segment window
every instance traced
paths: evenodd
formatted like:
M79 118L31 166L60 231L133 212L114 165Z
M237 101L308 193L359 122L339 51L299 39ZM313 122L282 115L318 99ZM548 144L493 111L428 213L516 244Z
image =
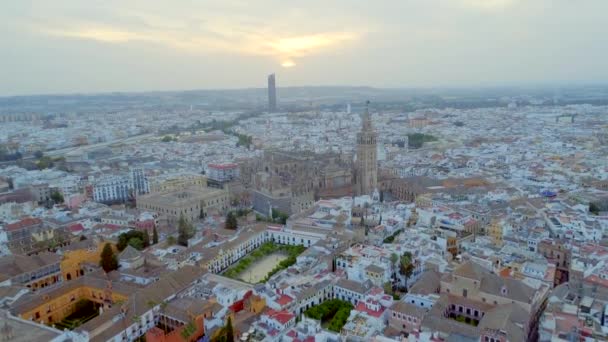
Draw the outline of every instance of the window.
M466 298L468 293L467 289L463 289L462 294L462 296Z

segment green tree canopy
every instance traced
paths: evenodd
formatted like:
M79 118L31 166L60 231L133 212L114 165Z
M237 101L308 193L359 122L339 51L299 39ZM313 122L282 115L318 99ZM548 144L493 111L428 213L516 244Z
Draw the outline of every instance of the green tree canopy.
M144 242L141 238L135 237L133 237L129 239L128 244L129 245L134 248L138 250L143 250L144 248Z
M173 236L169 236L167 239L167 245L171 246L172 245L176 244L177 242L176 238Z
M59 204L64 203L64 198L62 194L59 191L55 190L50 195L52 201L56 204Z
M128 244L137 249L141 250L149 246L149 236L146 240L146 235L143 231L135 230L131 230L127 232L120 234L118 238L117 249L121 252Z
M225 225L225 229L227 229L236 230L238 227L238 222L236 216L233 212L229 212L226 217Z
M414 266L412 262L412 254L409 252L405 252L402 256L400 260L400 273L407 278L408 278L412 275L414 268Z
M188 246L188 240L194 236L194 228L190 222L183 216L185 215L180 215L180 217L178 223L178 237L177 241L180 245L184 246Z
M118 268L118 260L116 255L114 252L110 243L105 243L104 247L100 256L100 265L105 272L109 272Z
M282 224L286 224L286 222L289 217L287 214L275 208L273 208L272 211L272 218L274 222Z
M421 148L425 142L432 142L437 140L436 136L420 133L414 133L412 134L408 134L408 146L411 148Z

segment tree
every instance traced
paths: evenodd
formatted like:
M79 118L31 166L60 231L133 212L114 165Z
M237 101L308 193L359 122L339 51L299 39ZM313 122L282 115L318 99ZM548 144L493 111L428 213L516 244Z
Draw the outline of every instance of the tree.
M272 218L274 222L282 224L286 224L286 222L289 217L287 214L280 211L275 208L272 208Z
M55 190L50 195L52 201L56 204L59 204L64 202L64 198L62 194L59 191Z
M599 215L600 211L600 210L599 206L595 203L590 203L589 206L589 212L593 213L595 215Z
M49 168L51 168L54 166L54 162L52 158L47 156L44 156L40 158L36 164L37 168L41 170Z
M408 146L411 148L421 148L425 142L432 142L437 140L438 139L434 136L421 133L414 133L412 134L408 134Z
M167 245L170 246L176 244L177 241L175 237L173 236L169 236L167 239Z
M152 242L153 244L157 244L158 242L158 233L155 225L153 229Z
M114 252L110 243L106 243L102 251L100 258L100 265L103 269L105 272L109 272L118 268L118 261L117 257Z
M140 250L144 249L144 245L145 245L144 241L142 239L135 237L133 237L129 239L128 244L129 245L138 250Z
M149 245L149 236L146 244L146 239L144 231L134 230L130 230L130 231L120 234L118 238L117 249L121 252L128 244L137 249L141 250Z
M34 157L38 159L42 158L44 155L42 151L37 151L35 152L34 153Z
M399 256L395 253L392 253L390 257L391 264L392 264L394 270L396 267L396 265L399 260Z
M150 237L147 229L144 229L143 232L143 239L144 247L148 247L150 244Z
M405 282L407 285L407 280L412 274L414 270L414 266L412 262L412 254L409 252L405 252L402 256L400 260L400 274L402 274L405 278Z
M386 294L391 295L393 294L393 290L391 282L387 282L383 284L383 289L385 293Z
M234 333L231 318L231 316L228 316L228 317L225 329L226 341L227 342L234 342Z
M196 322L194 321L190 321L189 323L184 326L180 334L185 341L191 340L190 339L196 331L197 329Z
M180 215L180 218L178 222L178 238L177 240L180 245L188 247L188 241L194 234L194 229L190 222L182 215Z
M226 217L225 225L225 229L228 229L235 230L238 228L238 224L236 216L233 212L229 212Z

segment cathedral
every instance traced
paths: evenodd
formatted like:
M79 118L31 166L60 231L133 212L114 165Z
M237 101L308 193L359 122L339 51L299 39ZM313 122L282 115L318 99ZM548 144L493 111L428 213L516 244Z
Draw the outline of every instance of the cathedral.
M377 146L377 134L373 127L371 117L369 113L369 100L362 116L362 126L361 130L357 135L357 143L355 167L355 176L354 193L357 195L371 195L377 188L378 183Z
M313 206L316 200L323 198L336 198L355 195L371 195L378 190L377 139L377 134L373 127L369 112L368 103L362 117L362 127L357 136L356 159L350 154L346 155L331 153L319 154L308 151L293 151L265 150L262 157L240 162L240 177L244 187L250 189L252 203L255 210L261 213L268 213L273 208L287 214L293 214L301 212Z

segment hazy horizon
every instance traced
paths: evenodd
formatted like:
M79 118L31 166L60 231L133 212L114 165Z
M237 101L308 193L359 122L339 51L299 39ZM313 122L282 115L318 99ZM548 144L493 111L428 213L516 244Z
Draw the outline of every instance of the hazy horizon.
M0 87L0 96L59 94L135 93L154 91L227 90L266 87L266 74L276 73L278 88L307 86L368 87L383 89L483 88L504 87L560 87L570 85L602 85L608 82L608 27L604 22L608 1L590 0L575 3L565 0L422 0L369 2L361 0L325 2L318 0L297 4L275 0L256 2L256 7L244 0L232 0L205 2L131 1L127 4L114 0L92 3L73 0L61 0L50 3L33 0L9 0L0 10L0 41L6 51L0 64L0 76L4 81Z

